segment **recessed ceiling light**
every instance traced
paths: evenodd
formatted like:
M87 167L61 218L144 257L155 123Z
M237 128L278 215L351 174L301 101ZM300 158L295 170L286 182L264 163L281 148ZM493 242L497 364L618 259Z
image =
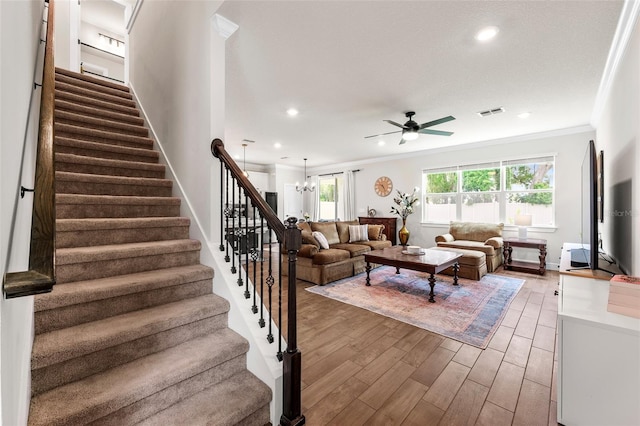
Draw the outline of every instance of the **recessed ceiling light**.
M299 112L297 109L293 108L290 108L286 111L288 115L294 117L292 116L297 116Z
M275 143L274 144L274 148L278 148L277 149L281 148L282 144L281 146L281 143L277 142Z
M498 27L493 26L489 26L482 29L475 35L475 39L482 42L487 41L492 39L497 35L499 31Z
M235 154L234 157L234 159L238 160L239 158L240 160L240 155L239 154Z
M524 118L528 118L531 114L530 112L525 112L518 114L517 117L524 119Z
M381 146L385 145L385 141L383 140L379 140L378 143L379 146Z

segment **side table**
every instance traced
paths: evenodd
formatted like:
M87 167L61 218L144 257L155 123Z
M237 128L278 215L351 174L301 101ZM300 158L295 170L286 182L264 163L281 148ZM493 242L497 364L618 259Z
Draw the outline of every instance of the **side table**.
M504 260L503 269L524 272L529 272L544 275L546 268L545 261L546 263L547 244L547 240L543 239L539 239L527 238L523 239L517 238L504 238L503 254ZM519 247L539 250L539 264L531 262L512 260L512 253L513 247Z

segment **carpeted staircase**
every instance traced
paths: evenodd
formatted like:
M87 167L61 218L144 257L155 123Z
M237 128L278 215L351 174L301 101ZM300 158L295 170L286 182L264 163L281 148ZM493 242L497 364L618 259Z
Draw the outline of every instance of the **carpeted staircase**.
M32 394L29 425L128 424L163 425L268 425L271 390L246 369L247 341L227 327L228 302L212 293L213 270L199 263L200 242L189 238L189 219L179 217L180 199L172 197L172 181L164 179L165 171L127 87L60 69L56 72L55 120L56 184L56 256L57 282L52 293L35 297L35 337L32 356Z

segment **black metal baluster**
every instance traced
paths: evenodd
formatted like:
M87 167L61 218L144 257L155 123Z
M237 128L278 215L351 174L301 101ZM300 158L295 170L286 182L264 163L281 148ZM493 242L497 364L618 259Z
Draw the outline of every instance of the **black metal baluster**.
M225 245L226 249L225 258L225 262L230 262L229 249L230 243L231 245L229 230L229 217L230 213L229 206L229 169L225 166L226 173L225 186L226 191L225 202L225 235L226 244Z
M235 263L235 251L239 245L238 242L237 228L235 224L235 218L236 214L235 209L235 177L232 177L231 187L232 191L231 204L232 229L231 234L233 239L231 247L232 249L231 262L232 260L231 273L235 274L237 271Z
M240 182L240 179L236 179L238 192L237 207L238 205L238 227L237 229L238 233L237 240L238 272L238 276L237 283L239 287L243 287L242 270L242 256L243 236L245 241L245 251L246 249L246 235L244 235L244 229L242 226L242 190ZM234 206L235 209L235 203Z
M269 331L268 330L267 341L272 344L274 340L272 332L272 290L274 283L273 271L272 266L272 258L273 257L269 256L268 269L267 286L268 284L268 319L269 323L268 327ZM271 234L269 237L270 245L271 243Z
M260 248L260 254L261 258L260 267L260 297L261 301L260 306L260 318L258 322L260 327L263 328L265 327L264 312L264 241L263 241ZM261 227L261 235L264 235L264 219L260 213ZM269 233L269 244L271 237L271 231L268 227Z
M256 288L257 280L257 262L259 254L258 247L253 247L251 253L252 257L253 273L253 300L252 311L255 315L258 311L257 304L257 292ZM253 227L255 236L256 224L256 210L255 206L252 201L252 216L254 219ZM262 234L260 234L257 239L258 240L258 244L262 245Z
M245 190L244 192L245 197L244 199L245 231L245 239L246 243L245 252L245 288L244 295L246 299L250 299L249 282L249 252L253 246L253 238L250 238L251 234L249 231L249 218L248 211L249 207L248 202L249 198Z
M220 251L224 251L224 234L225 230L224 225L224 214L225 212L223 200L224 196L224 165L221 160L220 165L220 245L219 247Z

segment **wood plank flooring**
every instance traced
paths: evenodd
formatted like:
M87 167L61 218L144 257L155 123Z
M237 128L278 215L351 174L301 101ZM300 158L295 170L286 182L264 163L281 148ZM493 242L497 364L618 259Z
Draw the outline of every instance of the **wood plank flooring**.
M302 394L303 413L310 426L340 425L556 425L556 392L554 383L557 365L556 347L557 272L547 271L543 278L532 274L504 271L500 268L496 273L525 279L526 283L515 298L488 347L483 350L371 312L305 291L311 284L298 280L298 340L303 359ZM286 306L286 288L283 288L284 306Z

